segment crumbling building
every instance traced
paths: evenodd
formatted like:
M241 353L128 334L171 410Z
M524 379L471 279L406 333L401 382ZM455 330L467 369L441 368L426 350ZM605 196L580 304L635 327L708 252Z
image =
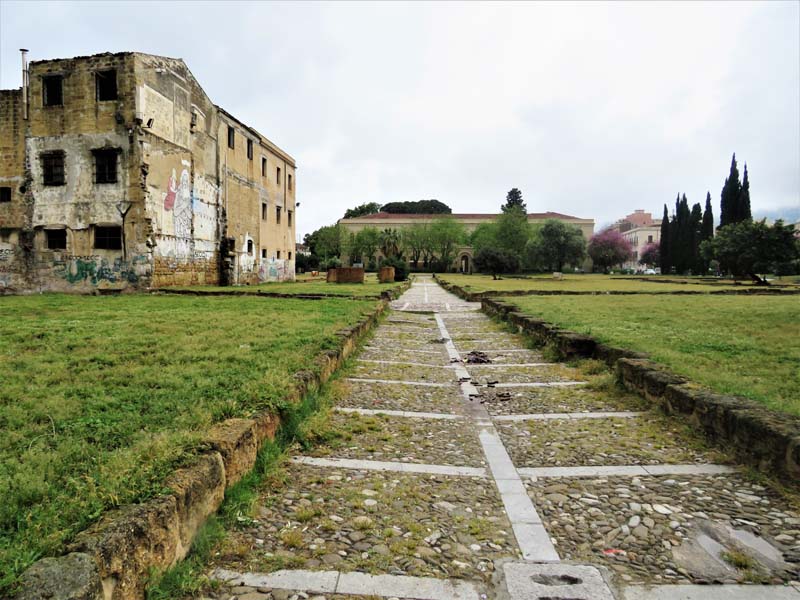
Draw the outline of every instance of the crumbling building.
M23 51L23 86L15 90L0 90L0 292L132 290L172 285L253 283L294 279L296 208L296 165L294 159L264 136L212 102L182 60L130 52L31 62L28 66Z

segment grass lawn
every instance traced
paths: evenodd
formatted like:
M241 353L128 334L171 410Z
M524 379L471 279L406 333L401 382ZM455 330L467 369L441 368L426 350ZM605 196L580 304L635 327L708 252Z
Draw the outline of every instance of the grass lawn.
M376 274L367 273L363 284L329 283L324 278L302 278L295 282L275 282L249 286L179 286L166 288L167 292L170 289L225 292L234 293L254 293L258 292L288 294L321 294L347 296L366 297L370 296L379 297L382 292L400 286L403 282L379 283Z
M725 282L729 285L715 283L704 284L688 278L649 276L650 281L631 277L620 277L598 274L565 274L562 279L554 279L551 274L526 277L507 277L494 281L490 275L473 275L446 274L438 276L441 280L460 286L469 292L476 293L490 291L504 292L517 291L564 291L583 292L592 291L596 292L619 291L655 293L661 293L679 291L704 292L753 287L748 281L736 285L731 281ZM683 279L688 283L674 283ZM659 279L669 280L660 284Z
M303 300L236 297L144 296L90 297L45 295L0 298L0 561L0 597L23 569L42 555L57 553L66 541L110 507L145 499L161 492L164 477L189 460L204 432L215 422L280 406L297 370L313 368L311 357L336 345L335 331L353 324L376 305L374 301L323 299L312 303Z
M648 353L652 358L694 381L721 393L748 397L779 411L800 415L800 299L796 297L748 296L602 296L520 296L503 298L518 306L525 312L615 345Z

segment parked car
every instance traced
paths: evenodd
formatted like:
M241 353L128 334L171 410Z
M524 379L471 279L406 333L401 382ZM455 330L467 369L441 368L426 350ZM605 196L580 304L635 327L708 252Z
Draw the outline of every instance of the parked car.
M645 275L656 275L656 271L653 269L646 269L644 272Z

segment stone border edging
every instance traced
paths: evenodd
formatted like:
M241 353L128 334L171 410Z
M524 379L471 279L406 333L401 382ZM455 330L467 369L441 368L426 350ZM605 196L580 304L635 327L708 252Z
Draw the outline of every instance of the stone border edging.
M225 490L236 483L253 468L259 450L264 441L273 438L280 424L280 416L270 413L263 413L251 419L232 418L213 426L205 440L208 450L192 465L177 471L164 483L173 493L154 498L140 504L128 505L109 511L97 522L78 534L65 555L40 559L23 573L15 596L16 600L139 600L143 598L147 579L152 570L170 567L187 555L196 534L208 518L217 511L224 499ZM336 332L339 339L336 349L323 352L313 360L319 372L303 371L294 374L298 385L288 394L287 401L296 402L325 383L375 324L389 305L385 299L356 325Z
M615 370L619 380L626 388L639 394L659 406L668 414L685 414L693 425L700 428L713 441L722 443L734 452L737 458L761 471L772 473L791 483L800 480L800 418L769 409L755 401L739 397L719 395L702 388L649 359L647 355L601 343L590 336L562 329L555 325L519 312L515 305L495 299L483 298L481 311L510 323L519 331L541 344L553 347L566 359L577 357L600 359Z
M460 286L441 279L434 274L434 279L446 290L469 302L479 302L485 299L500 296L581 296L614 295L630 296L643 295L690 295L694 296L709 295L769 295L773 296L792 295L800 295L800 289L770 288L754 288L732 289L705 291L689 290L663 291L626 291L622 290L612 291L545 290L512 290L469 292Z

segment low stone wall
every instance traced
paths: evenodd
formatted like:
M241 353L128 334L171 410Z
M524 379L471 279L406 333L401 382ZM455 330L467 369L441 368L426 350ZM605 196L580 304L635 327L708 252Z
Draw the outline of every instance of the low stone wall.
M350 295L318 293L288 293L270 292L256 289L252 291L198 290L171 289L165 288L151 291L154 294L188 295L203 296L254 296L272 298L287 298L311 300L316 300L330 298L340 299L371 300L379 299L392 300L400 296L412 284L409 280L387 290L382 291L378 294L366 295Z
M329 269L327 273L327 283L364 283L364 269L360 267L339 267L334 269Z
M800 418L771 410L756 402L742 398L715 394L703 389L649 359L643 354L601 343L589 336L562 329L555 325L517 311L515 305L489 298L482 300L482 310L489 315L509 322L520 332L532 338L538 343L551 346L564 358L591 358L602 360L616 371L619 381L628 389L636 392L658 405L668 414L686 415L691 423L702 430L711 440L731 450L739 460L760 470L775 475L793 485L800 481Z
M197 532L209 516L216 512L223 500L225 489L239 481L255 464L257 454L264 441L273 439L281 419L275 414L265 413L250 419L229 419L213 427L206 439L208 450L191 466L176 472L165 484L172 492L140 504L126 506L107 513L98 522L76 536L66 555L39 560L22 575L16 600L139 600L143 598L147 579L152 570L168 568L185 557ZM318 372L302 371L295 374L297 384L286 400L297 402L324 383L354 350L361 339L374 325L388 304L382 301L374 311L354 326L338 332L339 341L335 350L324 351L313 360Z

